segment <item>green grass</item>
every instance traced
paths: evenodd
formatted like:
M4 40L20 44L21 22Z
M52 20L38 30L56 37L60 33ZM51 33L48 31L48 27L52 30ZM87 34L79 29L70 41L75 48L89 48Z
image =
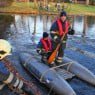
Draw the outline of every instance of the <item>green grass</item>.
M54 3L50 3L50 10L48 13L46 9L40 9L39 8L38 5L36 7L35 4L31 2L32 3L27 3L21 2L23 3L13 3L11 6L7 7L1 7L0 10L2 12L19 13L34 13L32 12L37 13L39 12L39 9L40 10L41 11L40 12L54 14L57 13L58 13L57 8L53 6L56 5ZM66 4L62 4L60 5L64 6L65 10L70 14L74 14L81 15L79 14L88 15L95 15L95 6L88 5L90 6L78 4L74 4L64 3Z
M0 10L2 12L7 12L12 13L10 12L15 13L28 13L37 12L37 8L35 7L33 3L27 4L29 3L14 3L10 6L6 7L1 7Z
M73 13L78 14L95 14L95 6L88 5L90 6L77 4L72 4L69 12L75 14Z

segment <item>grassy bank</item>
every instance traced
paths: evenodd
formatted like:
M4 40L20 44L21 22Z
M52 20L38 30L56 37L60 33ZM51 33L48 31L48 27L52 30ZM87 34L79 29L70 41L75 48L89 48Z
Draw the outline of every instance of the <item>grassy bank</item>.
M50 4L50 8L48 12L46 9L42 9L37 6L36 7L34 3L13 3L11 6L7 7L0 7L0 12L3 13L20 13L27 14L25 13L30 14L32 13L37 14L41 13L44 14L57 14L58 12L56 7L54 7L54 3L52 3ZM66 3L61 5L64 6L65 10L70 14L83 15L94 15L95 17L95 6L90 6L89 4L89 6L78 4L70 4Z
M95 17L95 6L88 5L90 6L85 5L75 4L71 4L71 7L69 13L72 14L77 14L81 15L79 14L88 15L94 15Z

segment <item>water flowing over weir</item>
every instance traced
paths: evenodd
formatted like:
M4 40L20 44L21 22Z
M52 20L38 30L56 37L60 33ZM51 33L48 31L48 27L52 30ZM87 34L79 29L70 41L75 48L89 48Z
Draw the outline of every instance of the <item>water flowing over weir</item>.
M43 31L45 31L49 32L49 29L54 17L52 16L43 16L25 15L0 15L0 23L0 38L8 39L11 43L13 46L13 55L10 59L16 64L13 64L24 78L28 80L31 80L38 85L38 86L44 94L45 95L51 90L41 84L32 76L32 80L30 77L21 66L19 63L18 58L18 54L16 53L16 49L21 49L21 50L25 49L29 49L31 51L32 48L35 48L35 46L39 39L41 38ZM95 74L95 57L94 59L95 53L95 17L81 16L72 16L73 28L74 28L76 32L74 36L69 36L68 42L67 43L67 47L64 54L73 60L77 61L81 64L89 69ZM83 81L80 80L76 78L74 78L70 81L69 82L70 84L72 88L73 88L77 95L94 95L95 91L95 87L92 86ZM8 93L7 95L14 95L14 93L9 91L6 87L1 93L0 95L5 95L3 94L6 90ZM53 93L49 94L52 95L53 95ZM3 16L3 18L1 17ZM73 47L75 48L72 48Z

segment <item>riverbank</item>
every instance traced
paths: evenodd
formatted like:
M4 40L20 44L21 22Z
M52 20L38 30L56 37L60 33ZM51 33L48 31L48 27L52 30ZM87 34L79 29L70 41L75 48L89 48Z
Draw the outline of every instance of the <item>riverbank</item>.
M51 2L50 7L48 11L46 9L42 9L37 6L37 8L34 3L26 3L22 2L24 3L13 3L11 6L7 7L0 7L0 13L7 13L22 14L44 14L51 15L58 14L58 11L56 7L54 5L56 4L52 3ZM88 5L74 4L70 4L67 3L60 5L63 6L68 13L68 14L73 15L90 15L95 16L95 6L90 6L92 5L86 6Z

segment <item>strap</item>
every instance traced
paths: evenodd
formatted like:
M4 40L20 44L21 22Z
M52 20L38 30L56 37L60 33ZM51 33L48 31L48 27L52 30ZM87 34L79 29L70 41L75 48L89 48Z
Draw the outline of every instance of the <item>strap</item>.
M7 84L11 83L14 77L13 73L10 72L10 74L7 80L6 80L3 82Z
M14 87L17 87L19 83L19 79L18 78L14 84Z
M65 22L65 28L64 26L65 30L66 31L63 31L63 27L61 22L59 18L57 21L59 29L59 35L62 36L66 34L67 32L68 34L68 30L69 26L70 26L68 21Z
M19 89L21 89L23 85L23 81L20 81L18 88Z

